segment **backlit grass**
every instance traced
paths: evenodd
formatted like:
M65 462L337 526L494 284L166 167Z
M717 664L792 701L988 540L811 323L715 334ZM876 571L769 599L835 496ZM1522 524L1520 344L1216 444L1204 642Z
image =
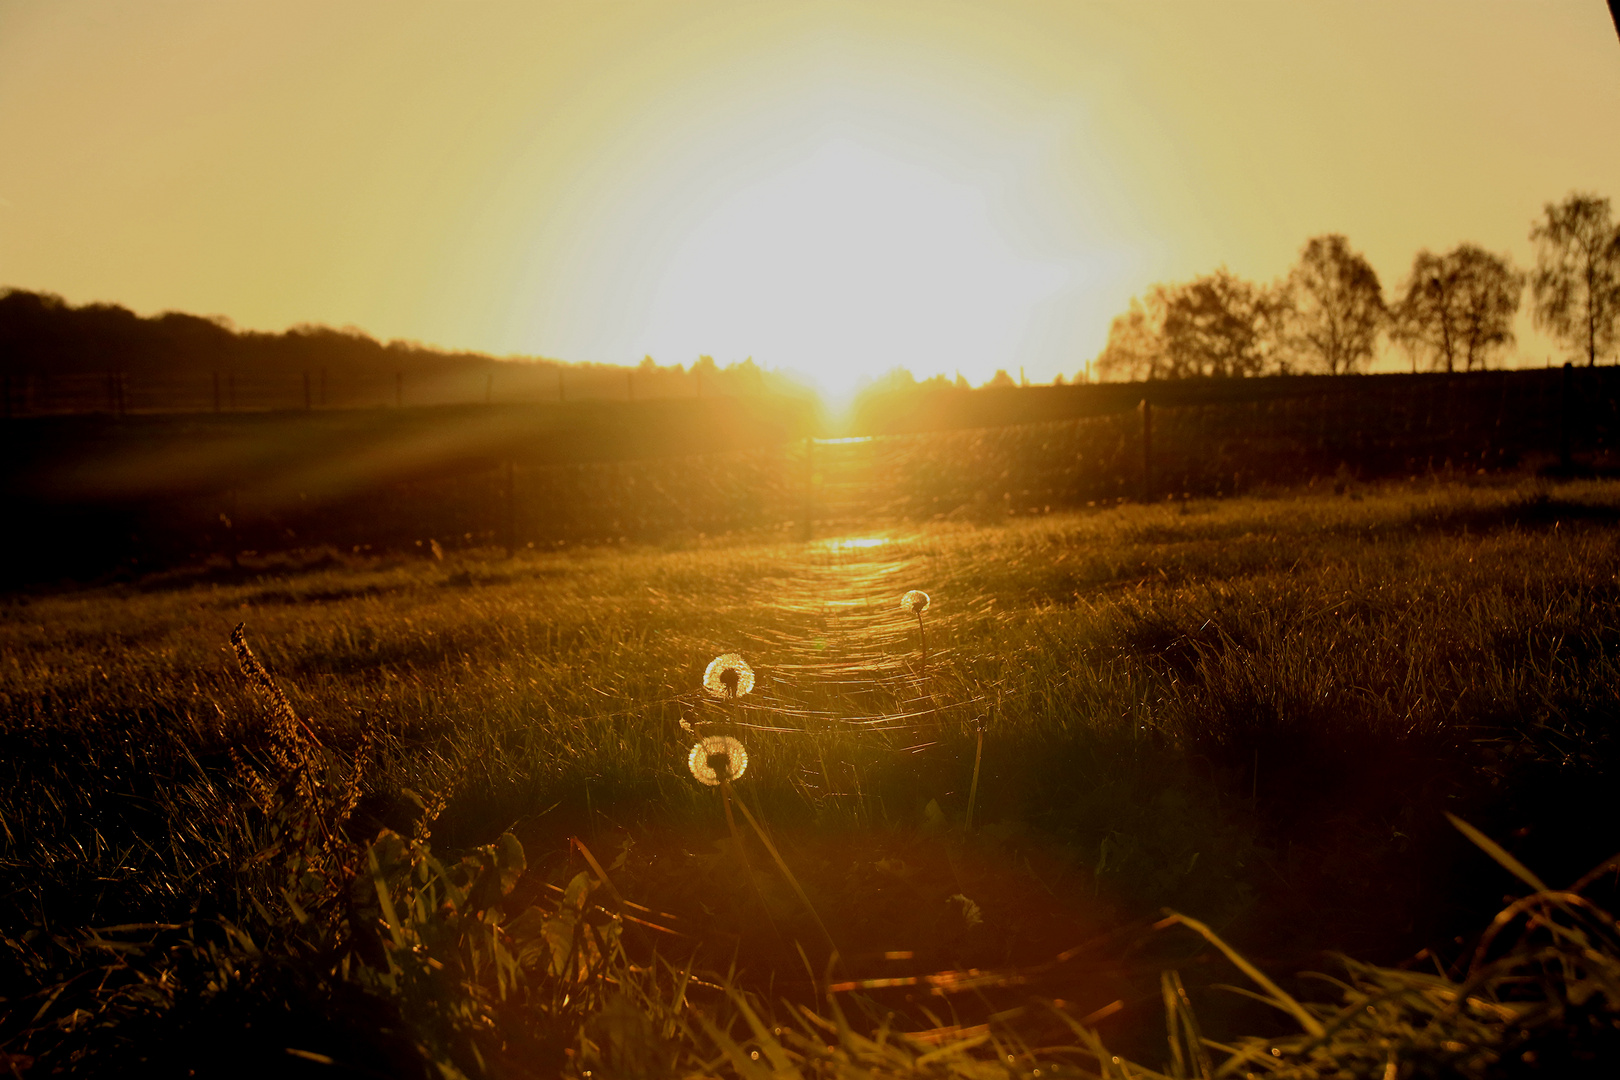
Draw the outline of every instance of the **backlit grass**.
M945 524L802 543L735 538L673 548L604 548L519 556L357 560L328 556L173 575L109 589L10 597L0 627L0 805L5 933L71 935L84 927L220 919L243 924L285 907L260 862L268 825L247 799L231 757L268 751L264 711L241 679L227 639L237 622L323 744L346 759L374 747L349 834L429 832L435 853L467 851L511 833L527 854L528 882L565 885L585 867L572 836L596 853L621 896L668 915L663 954L723 972L764 1000L820 1001L827 979L866 982L969 968L1025 975L945 1002L880 986L863 995L907 1030L974 1023L1033 994L1067 999L1080 1016L1120 999L1101 1030L1134 1049L1163 1020L1159 967L1179 963L1206 1026L1262 1022L1200 985L1232 976L1198 957L1204 939L1147 930L1167 906L1203 922L1276 975L1323 964L1322 949L1389 964L1428 946L1449 962L1488 919L1511 880L1446 822L1450 811L1507 843L1557 886L1620 848L1608 794L1614 778L1620 486L1597 483L1545 487L1528 484L1406 485L1348 493L1133 506L975 526ZM772 833L803 897L756 846L741 870L714 790L691 780L686 757L701 724L723 724L747 744L750 767L735 789ZM704 665L728 650L744 655L759 677L754 694L732 705L702 693ZM898 602L909 588L929 592L926 663L917 622ZM985 735L971 831L964 830L979 727ZM830 975L819 919L841 954ZM11 970L14 989L50 974Z

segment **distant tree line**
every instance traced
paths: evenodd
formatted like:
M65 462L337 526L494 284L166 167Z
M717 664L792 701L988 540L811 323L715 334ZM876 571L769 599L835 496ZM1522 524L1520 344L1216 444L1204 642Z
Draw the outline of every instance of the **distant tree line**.
M722 366L706 355L689 365L660 366L649 356L635 366L565 362L535 357L498 358L470 351L451 351L406 341L382 342L359 330L300 325L279 333L235 329L228 320L171 312L145 318L119 305L100 303L73 306L54 294L0 288L0 373L12 381L13 395L19 378L121 375L141 380L198 383L217 373L291 377L315 373L392 388L397 377L433 386L465 385L472 396L482 398L488 376L495 376L496 397L514 376L554 397L660 397L777 392L788 388L749 360Z
M1526 275L1507 258L1466 242L1443 254L1420 250L1394 298L1387 301L1376 271L1340 234L1309 239L1287 278L1269 285L1249 283L1223 268L1185 283L1154 286L1113 320L1105 347L1093 363L1097 378L1114 380L1220 378L1299 373L1347 374L1366 370L1384 336L1409 354L1414 369L1449 372L1483 370L1514 340L1512 324L1528 281L1535 321L1591 365L1612 354L1620 337L1620 233L1607 198L1573 192L1560 204L1547 204L1529 234L1537 245L1537 266Z
M72 306L56 295L12 288L0 292L0 362L9 374L80 374L119 370L138 375L183 375L230 369L298 371L319 368L409 373L491 363L491 357L464 351L454 353L400 340L385 344L357 330L303 324L281 333L236 330L227 320L174 312L144 318L119 305L100 303Z

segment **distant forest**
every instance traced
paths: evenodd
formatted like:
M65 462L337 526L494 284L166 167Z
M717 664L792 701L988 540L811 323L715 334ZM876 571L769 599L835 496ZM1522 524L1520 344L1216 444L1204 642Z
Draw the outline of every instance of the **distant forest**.
M802 389L763 371L750 360L722 367L707 355L688 365L659 366L650 356L636 366L567 363L545 358L497 358L469 351L448 351L405 341L381 342L358 330L301 325L280 333L238 330L227 321L174 312L144 318L116 304L70 305L56 295L13 288L0 291L0 374L6 378L8 406L21 411L67 409L83 401L133 408L193 407L244 408L533 401L720 396Z

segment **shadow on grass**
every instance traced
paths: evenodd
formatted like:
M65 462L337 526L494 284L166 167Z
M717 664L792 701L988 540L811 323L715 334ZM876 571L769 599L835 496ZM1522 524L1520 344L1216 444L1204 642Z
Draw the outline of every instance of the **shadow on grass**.
M1539 493L1505 506L1485 508L1454 508L1432 513L1414 514L1405 527L1448 534L1489 533L1511 530L1539 530L1555 528L1562 524L1614 525L1620 522L1620 506L1585 502Z
M328 547L308 552L262 557L245 557L234 564L221 558L211 559L201 564L147 574L127 583L128 587L139 593L158 593L181 592L198 587L217 586L241 586L260 582L291 580L325 572L358 569L361 564Z

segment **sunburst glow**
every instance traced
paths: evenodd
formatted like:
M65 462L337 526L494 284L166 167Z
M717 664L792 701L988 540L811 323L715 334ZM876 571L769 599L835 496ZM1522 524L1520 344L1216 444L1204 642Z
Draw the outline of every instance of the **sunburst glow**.
M644 351L661 355L753 356L765 364L804 372L834 396L849 393L861 379L898 366L921 370L961 369L981 378L999 367L1012 366L1035 307L1065 283L1067 270L1020 254L994 219L987 194L971 184L854 140L832 140L782 171L743 188L692 229L665 264L645 333Z
M221 313L243 327L356 326L377 337L580 363L689 365L700 357L799 371L836 390L899 367L983 384L1000 367L1035 384L1081 372L1133 295L1225 265L1254 282L1285 275L1308 236L1344 232L1393 285L1418 249L1468 241L1530 261L1525 218L1571 189L1606 190L1620 170L1613 26L1601 4L1409 4L1013 3L551 3L411 4L242 4L0 3L0 225L5 283L152 312ZM1527 315L1519 323L1521 360L1546 360Z

